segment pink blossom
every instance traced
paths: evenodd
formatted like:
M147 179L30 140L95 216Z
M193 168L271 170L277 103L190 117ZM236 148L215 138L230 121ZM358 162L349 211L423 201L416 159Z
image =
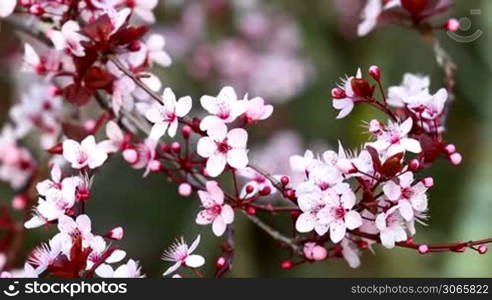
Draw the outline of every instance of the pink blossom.
M224 125L208 131L208 136L202 138L198 141L197 150L199 155L207 159L206 169L209 175L213 177L219 176L223 171L227 163L233 168L240 169L245 168L248 163L247 149L246 148L248 137L248 133L243 129L237 128L227 132L227 128Z
M158 3L158 0L134 0L132 1L126 1L126 3L130 3L133 4L129 7L132 8L134 14L136 15L142 20L148 23L154 23L155 21L155 16L153 12L153 10L157 7Z
M413 126L413 121L410 117L406 121L400 124L394 123L390 121L389 124L381 134L377 136L377 141L366 144L372 147L379 151L384 151L388 157L392 156L399 153L403 153L407 151L415 153L419 153L423 150L418 140L408 137L408 135L411 131Z
M351 268L357 268L359 267L361 263L360 258L360 254L358 248L358 247L354 242L347 238L345 238L341 241L340 245L342 246L342 255L343 257L347 262Z
M381 244L385 247L390 249L394 247L396 242L402 242L407 240L407 234L404 227L404 221L399 212L399 207L395 206L384 213L378 214L375 221L377 227L380 233Z
M56 49L62 51L67 51L72 54L76 56L81 57L85 56L85 49L81 42L90 40L88 38L80 34L80 27L78 23L74 21L68 21L62 26L61 31L51 30L48 32L48 36L53 43Z
M221 236L225 232L227 225L232 223L234 220L234 212L231 206L227 204L224 204L224 194L216 181L208 181L206 184L206 191L198 191L198 194L204 209L197 214L196 223L200 225L205 225L212 224L212 231L217 236Z
M260 97L256 97L254 98L249 100L245 100L247 103L247 107L245 113L246 118L248 122L253 122L267 119L268 118L272 115L273 111L273 106L271 105L265 105L264 100L264 99Z
M355 77L350 77L343 81L342 85L338 88L344 91L344 97L340 98L333 99L333 107L338 110L340 110L339 115L338 113L337 119L341 119L345 117L350 114L354 107L355 100L356 96L352 88L352 80L362 78L362 73L359 68Z
M199 234L189 248L182 236L180 240L176 240L174 244L172 244L170 248L165 251L162 256L162 260L175 263L163 273L163 277L169 275L177 270L180 266L186 266L192 268L196 268L200 267L205 263L205 259L201 255L192 254L198 246L200 242L200 236Z
M407 73L403 76L403 81L400 86L393 86L388 89L388 104L397 107L404 107L405 101L408 97L409 98L427 93L430 86L430 78L427 76L423 76L415 74Z
M109 121L106 126L106 135L108 138L108 140L102 141L99 145L105 152L110 153L116 152L123 149L126 143L126 140L123 132L120 128L118 124L113 121Z
M91 169L94 169L102 166L107 159L108 155L101 144L97 144L93 135L87 137L80 143L73 140L65 140L63 143L63 155L67 161L71 164L72 168L77 169L81 169L87 167Z
M419 215L427 210L427 197L426 193L427 189L422 182L418 182L416 185L412 186L414 179L412 172L406 172L398 177L398 183L392 180L387 182L383 187L384 195L390 200L398 203L399 211L402 217L407 221L413 220L415 210Z
M187 115L190 111L192 107L192 101L190 97L184 97L177 100L175 95L170 88L166 88L163 94L162 101L163 99L163 105L156 104L155 106L146 112L146 118L154 124L150 134L150 139L159 140L167 131L170 137L174 137L177 131L179 119Z
M299 217L296 223L296 229L300 232L309 232L314 229L319 235L324 235L330 228L330 237L333 243L338 243L344 238L347 228L351 230L362 226L362 220L358 212L351 210L354 206L356 200L355 195L351 190L349 186L344 183L333 188L321 192L316 191L299 196L298 201L299 207L303 212Z
M222 120L222 121L226 123L230 123L234 121L238 117L244 113L246 109L246 102L243 100L238 100L236 93L232 87L224 87L220 92L217 97L209 96L203 96L200 100L202 106L206 111Z

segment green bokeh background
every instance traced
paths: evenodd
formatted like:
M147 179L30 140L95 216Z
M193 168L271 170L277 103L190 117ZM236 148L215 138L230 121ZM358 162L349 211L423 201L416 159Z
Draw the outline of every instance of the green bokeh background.
M363 70L374 63L382 67L385 85L398 85L404 72L431 74L434 92L442 85L442 74L435 62L431 47L414 32L398 27L387 27L360 39L347 39L341 34L336 12L331 1L315 0L304 1L290 0L266 1L293 16L300 25L305 54L314 64L317 76L307 89L293 101L277 107L274 116L253 135L252 144L260 144L273 133L273 129L286 128L298 131L306 143L317 139L334 146L339 138L350 148L358 148L367 136L360 134L360 122L378 116L371 108L358 107L352 115L341 121L335 120L336 113L331 107L329 92L342 74L352 74L359 65ZM430 219L428 227L418 226L416 242L444 242L465 239L477 239L492 236L492 92L492 0L456 1L453 15L472 19L472 28L460 35L468 35L477 30L483 30L483 36L471 43L458 43L442 32L438 37L454 58L459 68L457 75L457 99L453 104L449 120L447 139L456 144L464 157L464 164L458 168L452 167L445 161L440 161L430 173L435 179L436 186L430 191ZM184 235L190 242L199 232L203 237L198 251L209 259L206 266L211 273L214 259L219 253L220 239L215 238L208 227L196 226L193 221L197 212L197 198L178 198L175 186L154 175L142 180L141 171L134 171L118 158L104 166L96 180L88 210L96 228L103 232L117 225L123 226L127 234L120 243L130 257L139 259L148 277L160 276L167 265L159 259L162 252L176 236ZM278 263L287 256L266 235L246 220L238 213L235 228L236 258L232 277L378 277L382 276L413 277L434 276L453 277L492 277L492 255L480 256L471 251L461 254L451 253L421 256L407 249L386 250L377 246L375 255L364 253L361 268L353 270L342 260L329 260L323 263L305 265L289 271L281 270ZM163 71L163 80L179 94L191 94L196 101L202 93L215 93L220 87L211 85L204 86L194 83L179 63ZM25 252L53 234L42 230L31 230ZM12 100L9 80L1 80L3 121L6 104ZM1 201L9 201L13 193L4 185L0 185ZM159 22L166 24L172 17L164 10L159 12ZM470 9L481 9L481 16L470 16Z

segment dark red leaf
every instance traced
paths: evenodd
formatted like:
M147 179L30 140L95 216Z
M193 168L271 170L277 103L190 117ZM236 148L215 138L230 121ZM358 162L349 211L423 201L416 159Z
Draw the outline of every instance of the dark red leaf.
M91 99L93 95L92 91L80 85L80 84L75 83L68 86L64 89L63 94L66 100L71 103L78 106L82 106L88 103Z
M381 172L381 162L377 150L370 146L366 146L366 150L368 151L371 156L373 164L374 170L377 172Z
M105 14L94 21L90 23L83 28L83 32L93 40L97 42L108 41L113 29L113 25L109 16Z
M404 155L403 153L399 153L387 159L384 163L381 168L381 173L386 176L388 177L392 177L399 173L401 171L402 167L402 160Z
M113 76L109 73L103 69L98 67L92 67L88 69L84 79L85 84L87 88L92 89L101 89L106 87L110 84L111 84L113 80Z

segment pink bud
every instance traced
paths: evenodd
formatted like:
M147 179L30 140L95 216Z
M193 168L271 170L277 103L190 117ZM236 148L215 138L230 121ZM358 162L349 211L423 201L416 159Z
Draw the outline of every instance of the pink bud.
M149 167L150 171L154 172L158 172L162 170L162 165L160 161L156 160L153 160L149 162Z
M419 246L418 250L420 254L426 254L428 253L430 249L429 249L428 245L424 244L423 244Z
M331 94L332 98L337 99L341 99L346 98L346 96L345 91L340 88L334 88L333 90L332 88Z
M327 252L326 248L318 245L319 246L315 246L312 251L312 256L315 261L321 261L327 258L328 253Z
M179 274L174 274L172 277L172 278L179 279L183 278L183 276Z
M251 185L247 185L246 188L246 193L249 194L253 193L254 189L255 188Z
M478 252L483 255L484 253L485 255L488 251L488 247L485 245L480 245L478 248Z
M124 159L124 160L131 164L135 164L138 160L138 154L136 150L132 149L125 149L122 154Z
M285 270L291 269L294 265L293 261L289 260L286 260L281 263L281 268Z
M460 153L456 152L449 156L449 158L452 164L456 166L461 164L462 160L462 155Z
M379 81L380 81L381 77L381 71L379 67L375 65L374 65L370 67L368 71L369 74L374 80Z
M6 271L4 271L0 273L0 278L11 278L13 277L11 273Z
M114 240L120 240L122 239L124 235L124 231L122 227L115 227L117 228L113 228L107 235L108 238Z
M181 147L179 143L177 142L173 142L171 146L171 150L175 153L179 153L181 149Z
M12 200L12 205L13 209L18 210L22 210L26 208L28 202L28 198L26 195L22 194L20 195L16 195Z
M422 182L426 188L429 188L433 186L434 185L434 181L432 177L427 177L423 179L422 178Z
M29 12L34 15L39 16L43 15L45 12L44 8L40 5L36 4L37 5L33 5L29 8Z
M246 213L251 216L254 216L256 213L256 209L254 207L250 206L246 209Z
M259 192L260 195L263 196L267 196L271 194L272 190L270 186L266 186L262 188Z
M284 186L288 185L290 180L289 177L285 176L282 176L280 182L281 180L282 185Z
M454 18L449 18L444 25L444 29L451 32L455 32L459 30L460 26L460 22L456 19Z
M181 183L179 186L178 191L179 195L183 197L188 197L190 196L192 192L192 188L190 184L186 183Z
M449 144L447 145L446 145L444 149L447 154L450 155L455 153L456 151L456 146L453 144Z
M419 170L420 168L420 164L419 160L415 159L411 160L408 166L410 171L415 172Z
M227 260L223 257L222 256L218 258L215 265L216 265L216 268L219 269L223 268L227 264Z
M87 120L83 123L84 129L88 131L88 132L92 132L95 128L97 124L97 122L96 121L92 119L89 119Z
M52 96L58 96L62 94L63 92L63 90L56 86L51 86L48 91L49 95Z
M188 139L190 137L192 130L192 128L191 127L186 125L182 129L182 134L185 139Z
M25 7L29 7L31 4L31 0L22 0L19 2L21 6Z

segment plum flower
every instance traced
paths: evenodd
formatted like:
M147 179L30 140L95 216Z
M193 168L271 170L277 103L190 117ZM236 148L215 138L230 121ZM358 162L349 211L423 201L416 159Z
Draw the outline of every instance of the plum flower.
M394 248L396 242L401 242L407 240L407 234L404 228L404 221L398 211L400 207L394 206L384 213L377 215L375 222L376 226L380 233L381 244L385 247L389 249Z
M415 215L414 211L420 214L427 210L428 202L426 193L427 189L422 182L420 182L413 186L411 186L414 180L413 173L407 172L398 177L398 184L394 181L390 181L385 184L383 188L384 193L389 200L396 202L398 202L399 211L402 217L407 221L413 220Z
M11 15L13 12L16 6L17 2L17 0L2 0L0 3L0 18L5 18Z
M359 68L355 77L350 77L343 81L343 82L339 89L343 91L343 97L333 99L333 108L341 111L339 113L336 119L340 119L344 118L351 113L354 107L356 94L354 92L352 86L352 80L362 78L362 73Z
M126 139L123 132L118 125L113 121L109 121L106 126L106 135L108 138L108 140L102 141L100 144L100 146L105 152L110 153L116 152L123 149L127 143Z
M407 137L411 131L413 126L413 122L412 118L408 118L406 121L400 124L394 123L390 121L388 127L379 134L376 141L368 144L370 146L374 148L379 151L386 151L387 156L392 156L399 153L403 153L407 151L414 153L420 153L422 150L421 146L418 140Z
M76 237L80 237L82 240L82 244L84 248L88 247L94 236L91 232L92 228L91 222L90 218L86 215L79 215L75 220L68 216L64 215L58 219L58 229L60 232L53 238L59 238L62 244L61 246L61 250L63 254L68 255L72 246L73 238Z
M233 129L227 133L226 125L218 126L216 129L208 131L208 136L201 138L198 142L197 151L199 155L207 159L206 170L210 176L215 177L219 176L223 171L227 163L233 168L240 169L245 168L248 163L247 149L246 148L248 137L248 133L243 129L239 128Z
M245 100L247 103L247 107L245 111L245 116L248 123L252 123L252 122L264 120L268 118L272 115L273 111L273 106L271 105L265 105L264 99L260 97L256 97L249 100Z
M52 238L48 244L43 244L35 249L30 255L27 260L30 265L34 267L35 271L38 275L42 273L51 265L61 252L61 240L57 238Z
M87 137L80 143L73 140L65 140L63 143L63 155L66 160L71 164L72 168L77 169L81 169L87 167L93 169L100 167L108 159L108 155L101 144L97 144L93 135Z
M230 205L224 203L224 194L217 182L213 181L206 182L206 191L198 191L198 194L204 209L197 214L196 223L200 225L207 225L212 223L212 231L217 236L221 236L225 232L227 225L232 223L234 220L234 212Z
M445 104L448 98L448 93L446 89L442 88L435 95L431 95L425 92L416 96L406 98L404 101L409 109L417 116L426 120L433 120L440 116L444 110Z
M184 97L177 100L175 95L170 88L165 88L162 99L163 101L163 105L156 105L147 111L145 115L150 122L154 123L150 135L150 139L155 140L159 140L167 131L170 137L174 137L177 131L179 119L185 116L190 112L192 105L192 101L190 97Z
M340 185L322 192L312 192L298 198L299 207L303 212L296 222L296 229L300 232L309 232L314 229L318 235L323 235L330 229L330 237L333 243L338 243L344 238L347 228L351 230L358 228L362 225L362 219L358 212L351 210L355 204L355 195L351 190L349 186L345 184Z
M153 12L153 11L156 7L158 4L158 0L135 0L133 1L126 1L127 5L129 5L132 9L134 14L138 16L140 19L148 23L154 23L155 21L155 16Z
M397 107L404 107L406 99L409 98L422 95L422 93L427 93L430 85L430 78L427 76L423 76L409 73L405 73L403 79L403 81L400 86L393 86L388 89L388 104Z
M224 87L220 92L217 97L207 96L203 96L200 100L202 107L208 112L215 116L209 116L203 119L202 124L207 124L206 118L216 117L220 119L225 123L230 123L234 121L238 117L244 113L246 109L246 101L242 100L238 100L236 93L232 87ZM206 130L208 128L202 128L202 130Z
M134 259L129 259L127 263L120 265L115 271L111 266L106 264L102 265L96 269L96 273L99 277L104 278L141 278L145 276L141 274L141 269L137 261L132 260Z
M175 243L170 246L170 248L165 251L162 256L162 260L170 262L174 262L175 264L168 268L163 274L164 277L176 271L180 267L184 265L191 268L196 268L200 267L205 263L205 259L201 256L196 254L192 254L193 252L198 246L200 242L200 236L199 234L189 248L182 236L180 240L176 240Z
M73 21L68 21L62 26L61 31L54 30L50 30L47 35L51 40L57 50L63 51L67 51L72 54L76 56L81 57L85 56L85 49L81 42L90 40L88 38L78 33L80 31L80 27L77 22Z
M375 28L378 23L378 19L384 11L392 8L400 6L400 0L368 0L362 12L362 17L361 15L362 22L358 26L357 32L358 36L364 36L371 32Z

